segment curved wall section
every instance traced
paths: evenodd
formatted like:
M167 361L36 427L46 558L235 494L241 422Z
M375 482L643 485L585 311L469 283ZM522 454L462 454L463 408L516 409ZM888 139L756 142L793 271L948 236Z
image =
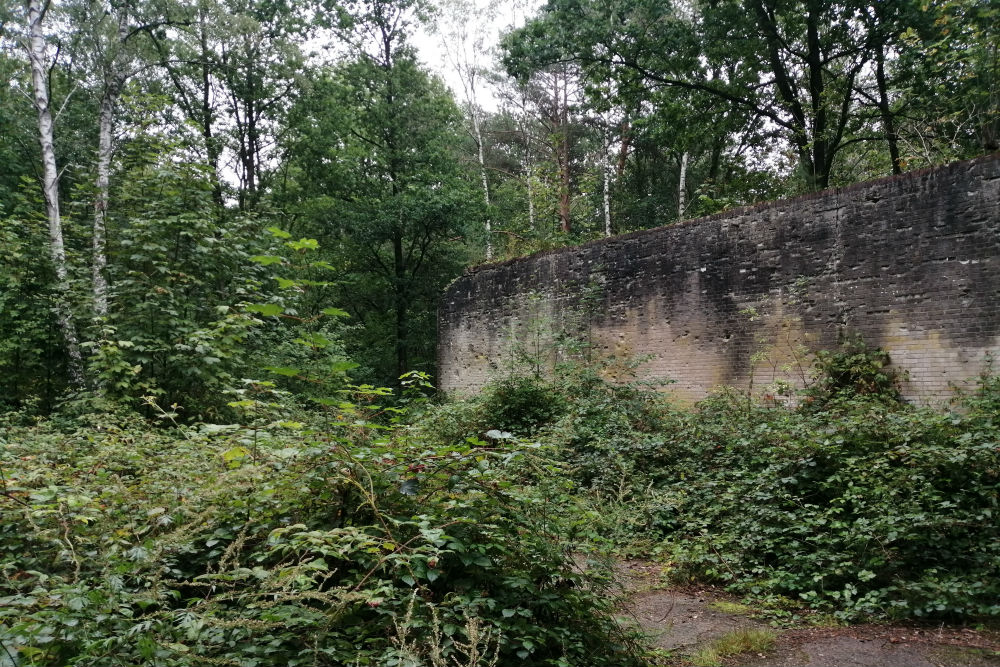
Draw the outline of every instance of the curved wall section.
M585 353L606 357L608 373L624 372L626 359L636 360L638 377L670 379L669 389L683 399L698 400L719 384L760 388L779 379L801 385L809 364L807 349L833 348L840 332L860 333L868 344L888 349L894 364L909 374L903 389L908 398L927 403L947 398L955 386L983 371L986 356L1000 354L1000 155L761 205L470 270L447 289L439 307L438 384L446 392L473 392L514 362L548 367L569 349L554 334L565 331L587 344Z

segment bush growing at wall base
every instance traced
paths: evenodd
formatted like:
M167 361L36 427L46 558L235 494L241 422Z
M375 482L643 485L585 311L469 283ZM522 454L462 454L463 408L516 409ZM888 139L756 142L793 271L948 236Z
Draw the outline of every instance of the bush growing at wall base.
M848 400L860 397L893 403L902 401L900 382L906 374L891 366L890 356L885 350L868 346L859 334L840 333L837 349L817 351L814 355L815 382L803 391L806 407L817 409L827 406L831 401Z
M849 619L867 616L957 618L1000 615L1000 506L1000 381L989 373L979 380L979 390L963 398L955 411L916 408L897 401L891 374L871 385L885 371L877 350L851 348L820 357L820 366L857 370L842 382L818 383L825 397L798 408L748 401L746 394L726 390L690 409L670 408L660 395L637 384L611 385L568 372L548 383L564 410L535 433L534 439L554 447L586 516L580 537L614 541L627 552L659 553L672 560L678 576L714 581L751 595L780 594ZM442 407L428 422L458 435L486 424L481 401Z
M699 433L682 433L672 442L689 453L675 469L685 480L668 486L654 525L683 572L729 584L735 590L750 593L778 593L797 598L817 608L836 609L845 619L867 614L901 617L968 617L1000 614L1000 539L996 518L1000 480L1000 425L977 414L944 414L865 401L841 406L841 411L810 414L781 410L755 409L725 430L716 430L709 442L695 441ZM708 403L698 413L702 423L734 418L733 411Z

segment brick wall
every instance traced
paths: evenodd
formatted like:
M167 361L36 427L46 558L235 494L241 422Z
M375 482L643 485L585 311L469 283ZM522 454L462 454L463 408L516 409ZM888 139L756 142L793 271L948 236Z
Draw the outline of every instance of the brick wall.
M753 207L470 270L447 289L439 307L438 385L446 392L472 392L513 363L549 364L573 352L553 338L553 332L570 331L606 362L610 374L625 373L628 360L639 361L639 377L672 379L669 389L683 399L696 400L718 385L762 386L779 379L800 383L810 364L805 349L833 348L841 331L861 333L867 343L888 349L894 364L909 373L903 393L920 402L947 399L950 383L961 384L981 371L986 353L1000 354L1000 155Z

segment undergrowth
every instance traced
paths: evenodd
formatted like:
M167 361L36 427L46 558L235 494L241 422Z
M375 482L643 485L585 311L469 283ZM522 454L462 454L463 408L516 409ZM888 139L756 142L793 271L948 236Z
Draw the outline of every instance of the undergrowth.
M407 376L404 393L392 403L370 386L345 390L312 413L288 406L270 383L247 383L230 405L244 413L244 424L177 424L172 410L150 405L164 424L155 429L129 411L77 412L34 425L14 414L5 419L0 444L0 665L470 665L622 665L643 663L642 648L616 621L609 566L580 571L579 558L608 549L668 561L674 578L718 583L757 600L790 600L845 621L869 618L969 619L1000 615L1000 539L996 518L1000 493L1000 380L988 373L948 411L906 405L880 353L853 345L817 357L818 380L795 406L724 390L692 408L678 408L648 384L608 381L599 364L562 364L548 380L536 373L506 377L473 400L432 405L423 396L425 376ZM822 378L827 369L845 369L838 379Z
M138 421L105 420L73 428L70 422L10 428L0 437L2 474L0 537L0 665L342 665L631 664L637 662L634 640L616 624L606 582L574 569L561 515L550 508L550 484L524 485L524 479L543 477L555 466L543 449L507 441L495 446L472 438L442 447L345 400L321 427L304 422L258 420L258 427L206 425L155 430Z
M508 388L544 382L548 404L558 407L546 422L504 423L516 433L553 447L575 489L565 501L577 515L577 539L611 545L627 555L655 556L669 562L675 578L713 582L758 599L788 598L846 621L869 617L959 619L1000 615L1000 529L997 519L1000 479L1000 383L990 372L979 379L977 390L957 399L950 409L919 408L901 401L897 376L884 353L848 337L839 349L816 354L813 381L795 405L754 398L734 390L721 391L690 409L671 406L662 395L636 383L614 384L603 381L599 368L564 367L555 380L522 379L495 383L479 399L446 406L425 422L425 427L452 437L493 428L490 405L502 400Z

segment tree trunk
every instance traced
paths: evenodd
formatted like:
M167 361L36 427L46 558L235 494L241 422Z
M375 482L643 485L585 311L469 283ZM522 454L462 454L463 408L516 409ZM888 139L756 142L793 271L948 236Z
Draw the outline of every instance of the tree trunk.
M109 205L110 171L115 108L128 76L124 52L127 35L128 15L124 6L118 19L118 41L105 78L105 86L100 104L97 169L92 240L92 271L93 315L99 319L108 315L108 285L106 275L107 260L106 253L106 218Z
M820 0L808 0L806 15L806 50L803 56L806 62L808 93L810 104L809 115L799 98L794 76L781 52L784 42L779 33L777 19L761 0L755 0L752 5L756 15L758 28L767 42L767 55L777 93L782 105L791 117L792 142L795 146L804 175L811 190L819 190L827 187L829 181L827 147L830 142L826 137L826 105L822 55L820 51L819 15L821 8Z
M406 282L402 235L398 231L393 234L392 242L394 255L394 279L395 283L394 296L395 322L395 341L397 369L397 379L409 371L407 336L407 317L408 313L406 293L404 287Z
M531 148L532 140L528 128L528 124L522 114L519 125L524 143L524 150L523 165L525 172L526 193L528 206L529 228L533 233L536 228L533 181L534 173L531 157ZM523 87L521 90L521 113L524 115L527 103Z
M688 152L684 151L681 156L678 191L678 221L683 220L685 215L686 207L686 176L688 160Z
M526 191L528 207L529 228L533 233L536 229L536 218L534 200L534 190L533 185L534 175L532 166L529 164L525 166L527 170L526 185Z
M211 98L211 67L209 57L209 50L207 26L207 11L203 6L199 11L199 43L201 51L201 129L206 148L206 155L213 185L213 201L220 210L224 206L222 185L219 175L220 150L216 139L213 135L213 128L214 116Z
M105 273L107 264L106 251L106 217L109 203L110 165L111 161L114 99L118 93L112 91L113 82L109 82L101 101L99 120L98 154L92 242L92 273L93 313L95 317L102 318L108 314L108 287Z
M902 174L902 168L897 137L894 125L894 121L889 102L886 78L884 68L884 60L883 45L879 45L876 54L876 79L879 96L879 109L883 127L890 155L892 174Z
M603 165L603 206L605 233L605 237L612 236L610 197L611 176L610 141L609 130L605 127L603 131L603 142L604 146Z
M616 170L616 176L619 180L623 178L627 162L632 140L632 135L630 123L627 117L622 121L620 131L621 143Z
M484 146L478 112L478 110L475 105L475 96L473 91L470 101L470 110L472 117L473 128L477 145L481 182L483 191L484 201L487 208L487 215L484 224L486 236L485 257L488 261L493 259L493 250L491 221L488 210L491 203L487 174L485 164Z
M47 69L45 65L45 41L42 27L45 11L43 0L28 0L29 47L28 52L33 81L34 102L38 115L39 140L41 146L43 169L43 190L47 211L51 259L56 276L56 293L55 311L58 323L65 340L68 359L68 371L71 384L79 388L85 384L82 359L76 328L69 302L69 282L59 207L58 174L54 149L54 132L47 81Z
M561 231L568 234L571 230L571 201L570 190L571 184L570 171L568 112L568 77L565 70L561 72L562 78L562 91L559 86L560 78L558 74L555 78L554 100L557 106L556 113L558 131L557 142L557 164L559 172L560 185L559 200L559 214Z

